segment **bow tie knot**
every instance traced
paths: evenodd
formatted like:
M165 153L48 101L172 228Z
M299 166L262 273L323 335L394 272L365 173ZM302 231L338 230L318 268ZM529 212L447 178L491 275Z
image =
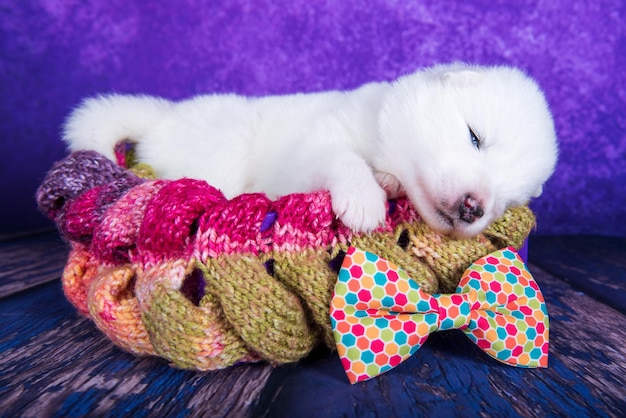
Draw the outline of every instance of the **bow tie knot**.
M347 252L339 274L330 308L330 318L338 352L349 379L353 383L373 377L394 367L417 351L433 331L459 329L479 347L492 357L507 364L523 367L547 367L549 318L541 291L514 248L500 250L478 260L465 271L454 294L427 294L399 267L373 254L350 247Z
M437 330L464 329L469 326L471 318L472 305L467 294L454 294L450 295L442 294L431 295L437 304L438 322Z

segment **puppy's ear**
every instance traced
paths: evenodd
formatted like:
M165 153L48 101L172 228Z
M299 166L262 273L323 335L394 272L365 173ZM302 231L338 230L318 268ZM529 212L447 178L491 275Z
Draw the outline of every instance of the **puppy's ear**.
M443 81L455 85L475 85L479 82L482 77L482 74L476 71L472 70L460 70L454 71L445 72L442 76Z

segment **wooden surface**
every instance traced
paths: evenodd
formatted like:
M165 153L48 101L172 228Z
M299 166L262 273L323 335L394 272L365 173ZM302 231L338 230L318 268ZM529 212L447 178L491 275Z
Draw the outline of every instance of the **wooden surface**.
M19 416L262 416L267 417L468 416L626 416L626 240L594 237L543 237L532 239L530 247L530 268L543 291L550 312L551 327L550 368L538 370L515 368L501 364L485 355L460 332L450 331L433 334L416 355L395 369L373 380L352 386L348 384L338 359L333 353L320 349L298 364L273 368L266 364L241 365L217 372L203 373L173 369L160 359L135 357L116 348L87 319L80 317L63 296L59 280L67 250L54 234L0 243L0 416L12 417Z
M61 272L66 261L68 251L65 243L53 232L52 234L42 235L17 239L10 241L0 241L0 297L4 297L34 286L59 279Z

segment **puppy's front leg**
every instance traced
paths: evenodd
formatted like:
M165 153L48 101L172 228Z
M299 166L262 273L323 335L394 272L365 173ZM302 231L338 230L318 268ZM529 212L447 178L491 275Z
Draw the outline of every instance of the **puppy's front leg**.
M328 168L327 187L331 194L333 210L345 225L356 231L363 232L370 232L385 222L386 212L386 192L378 185L371 168L364 160L355 153L347 151L335 154Z

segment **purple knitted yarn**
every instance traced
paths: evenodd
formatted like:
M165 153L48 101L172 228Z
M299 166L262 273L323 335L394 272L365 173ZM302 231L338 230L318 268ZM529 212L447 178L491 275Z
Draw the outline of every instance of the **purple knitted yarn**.
M56 221L61 212L65 210L66 203L89 190L100 185L110 183L116 180L128 181L137 185L139 178L103 156L93 151L79 151L55 163L36 192L36 199L40 210L50 218Z

